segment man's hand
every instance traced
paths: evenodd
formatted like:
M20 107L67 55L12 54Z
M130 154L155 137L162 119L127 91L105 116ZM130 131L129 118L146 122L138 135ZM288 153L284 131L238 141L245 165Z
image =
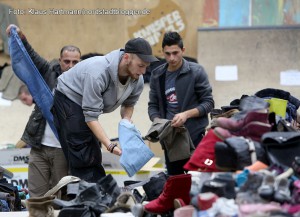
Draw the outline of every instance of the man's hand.
M117 146L113 149L113 154L120 156L121 156L122 152L121 148Z
M126 119L132 123L132 122L131 118L134 110L134 107L132 106L121 106L120 112L121 116L122 119Z
M10 32L11 28L14 28L12 27L16 28L16 30L20 38L24 37L23 33L22 32L19 27L14 24L11 24L7 27L6 32L8 36L10 36Z
M183 126L187 119L188 118L186 113L184 112L180 113L179 113L175 115L171 122L171 126L174 127L179 127Z
M188 110L177 114L175 115L171 123L171 126L176 127L180 127L184 125L187 120L187 119L195 117L199 117L200 115L200 114L197 108L193 108L193 109Z

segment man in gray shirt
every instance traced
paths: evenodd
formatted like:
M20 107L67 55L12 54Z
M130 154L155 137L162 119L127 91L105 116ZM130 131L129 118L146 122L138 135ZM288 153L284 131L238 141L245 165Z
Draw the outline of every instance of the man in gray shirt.
M58 78L58 83L54 98L54 104L53 108L54 122L58 132L61 144L67 151L65 154L69 164L71 174L87 181L94 182L105 176L105 171L101 164L102 158L99 141L112 153L120 156L122 153L121 149L109 139L98 120L98 116L102 114L112 112L121 105L121 118L131 120L135 105L143 89L143 75L150 63L158 60L152 54L152 49L149 43L142 38L130 39L126 44L124 49L115 50L104 56L96 56L88 59L81 62Z

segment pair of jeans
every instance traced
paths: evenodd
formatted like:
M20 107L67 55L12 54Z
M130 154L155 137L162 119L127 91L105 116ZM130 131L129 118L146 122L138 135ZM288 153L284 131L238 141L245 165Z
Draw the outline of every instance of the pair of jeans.
M95 182L106 175L103 166L101 165L102 161L102 156L99 142L86 123L82 108L77 104L72 101L62 93L56 90L54 97L54 104L52 110L54 118L54 123L58 133L60 142L66 158L68 162L71 175L76 176L88 182Z
M13 70L17 77L24 82L27 86L35 102L40 109L44 117L50 125L51 129L58 140L58 135L55 127L53 121L53 116L50 110L52 106L53 102L53 95L51 91L45 81L32 61L23 44L15 28L11 28L10 36L8 41L11 60Z
M119 140L122 150L122 154L120 159L120 163L127 173L129 177L133 176L137 172L154 156L153 152L150 149L145 143L140 133L133 124L126 119L122 119L119 124L118 132L119 136Z

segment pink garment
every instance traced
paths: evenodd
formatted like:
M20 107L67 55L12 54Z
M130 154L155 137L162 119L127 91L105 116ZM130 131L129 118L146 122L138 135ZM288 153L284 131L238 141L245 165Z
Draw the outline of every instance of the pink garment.
M286 211L286 212L290 214L294 214L300 212L300 204L294 205L286 204L281 207Z
M194 212L196 212L195 208L191 205L186 205L188 206L184 206L177 209L175 209L174 213L174 217L192 217Z
M279 203L273 202L271 202L267 204L260 203L254 204L240 204L239 207L239 216L242 217L247 217L248 215L252 215L256 213L267 213L273 211L280 211L281 209L281 207Z

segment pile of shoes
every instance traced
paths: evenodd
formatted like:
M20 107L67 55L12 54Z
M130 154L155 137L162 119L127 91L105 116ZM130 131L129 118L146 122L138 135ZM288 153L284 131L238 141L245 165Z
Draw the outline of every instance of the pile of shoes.
M0 166L0 212L4 212L21 211L24 209L24 205L23 207L21 201L21 196L27 197L26 196L26 192L27 193L23 188L19 190L17 186L15 186L11 183L8 183L8 180L5 178L10 178L10 179L14 176L11 172Z
M196 148L188 162L184 165L184 169L190 172L185 174L170 176L162 172L155 175L145 180L137 181L124 181L124 187L118 186L112 175L108 175L95 183L89 183L75 178L71 179L78 184L71 200L58 199L55 193L60 186L49 192L42 198L32 198L27 201L28 210L34 217L39 203L44 207L43 216L52 216L56 215L60 217L69 216L123 216L150 217L159 215L163 217L224 216L300 216L300 133L296 123L300 119L297 115L297 110L300 105L300 101L285 91L269 88L259 91L253 96L245 95L220 109L216 109L211 113L212 121L205 135ZM70 178L65 178L59 185L65 184Z
M136 203L133 195L129 192L121 192L121 188L117 184L115 179L110 174L100 179L97 183L90 183L73 176L69 176L63 177L55 187L49 191L42 197L34 197L26 200L26 206L30 217L36 217L43 216L52 217L56 216L60 217L73 216L99 216L104 213L110 213L121 212L125 213L131 211L131 206ZM74 184L78 184L72 186L72 192L76 192L73 199L57 199L57 193L58 191L69 184Z
M252 165L256 161L260 161L268 165L276 163L285 165L290 167L293 160L300 152L300 135L298 119L299 119L297 111L300 105L300 101L294 97L288 92L282 90L268 88L257 92L252 96L244 95L239 99L232 101L229 106L223 106L221 110L215 110L211 117L212 119L206 135L211 137L210 131L213 130L214 135L218 137L221 141L216 141L208 147L214 147L214 152L209 154L214 157L211 164L215 166L216 170L227 171L235 171L242 170L244 167ZM195 153L199 156L208 155L202 150L195 149ZM205 168L199 168L193 170L205 171ZM196 161L192 156L189 164ZM203 161L199 157L198 161ZM286 158L287 154L291 157ZM201 141L199 145L201 147Z
M48 192L44 197L38 198L29 198L26 202L30 217L41 216L53 217L76 216L104 216L102 217L117 216L151 217L158 215L165 217L172 216L176 217L211 216L253 216L258 213L271 217L273 212L277 215L300 214L300 179L299 181L300 174L292 168L274 164L264 169L260 169L256 171L249 170L243 174L244 182L240 182L240 178L238 178L237 173L227 172L190 172L187 174L169 176L162 172L155 175L146 180L140 181L124 181L125 187L119 187L113 177L109 175L101 179L96 183L88 183L75 177L71 179L78 184L78 188L77 193L73 199L69 200L62 200L57 198L55 190L59 189L64 185L70 182L70 178L65 178L53 190ZM298 161L293 163L295 169L299 169ZM237 182L241 183L238 187Z

